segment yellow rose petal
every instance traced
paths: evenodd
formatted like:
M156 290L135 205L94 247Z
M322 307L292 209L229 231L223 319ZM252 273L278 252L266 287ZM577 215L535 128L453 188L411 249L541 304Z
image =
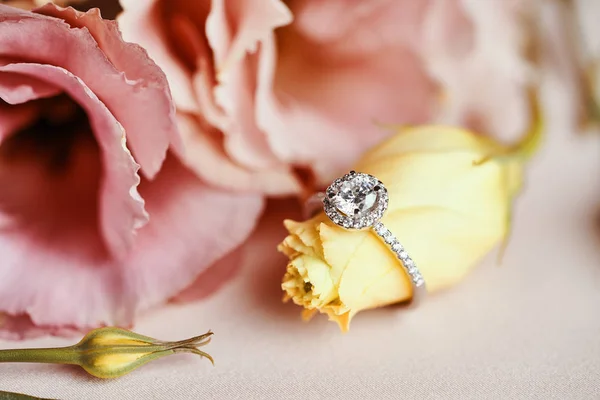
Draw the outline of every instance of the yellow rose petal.
M406 128L395 136L365 154L354 170L374 175L383 182L389 192L389 205L382 221L399 240L415 262L427 283L428 293L456 284L474 267L479 259L504 240L508 233L512 200L522 185L523 163L536 147L541 134L541 121L535 113L535 122L530 132L519 146L505 146L466 130L437 126ZM295 303L305 307L304 317L312 317L315 309L327 315L346 332L354 315L361 311L409 300L412 295L412 284L399 259L370 229L348 230L338 227L324 214L302 223L285 221L290 234L279 247L290 259L282 288ZM293 247L294 253L285 250Z

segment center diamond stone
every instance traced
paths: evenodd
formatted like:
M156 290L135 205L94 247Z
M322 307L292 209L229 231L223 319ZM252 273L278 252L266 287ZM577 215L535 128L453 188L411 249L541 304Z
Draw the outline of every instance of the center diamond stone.
M368 212L376 205L378 194L375 188L375 183L362 177L357 177L348 181L342 183L337 191L331 200L335 208L347 216L360 216Z

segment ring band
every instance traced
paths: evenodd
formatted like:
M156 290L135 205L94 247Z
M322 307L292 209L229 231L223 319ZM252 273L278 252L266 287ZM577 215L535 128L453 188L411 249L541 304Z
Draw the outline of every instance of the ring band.
M362 229L369 228L378 236L399 259L412 284L413 296L408 306L415 307L426 293L426 286L425 281L416 265L396 236L380 221L388 206L388 195L387 190L381 181L369 174L350 171L349 173L337 179L323 192L318 193L309 198L305 204L305 213L307 217L314 215L316 211L323 209L332 222L345 229Z

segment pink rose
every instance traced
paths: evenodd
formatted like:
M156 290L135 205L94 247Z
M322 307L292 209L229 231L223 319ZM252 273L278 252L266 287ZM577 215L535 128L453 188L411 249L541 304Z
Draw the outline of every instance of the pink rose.
M351 0L255 0L251 1L231 0L120 0L125 11L119 19L125 38L143 45L164 70L172 86L185 148L184 163L208 180L224 187L258 190L268 194L298 193L311 179L322 185L348 168L364 150L391 134L376 124L413 124L435 121L464 125L489 133L513 135L523 129L529 118L525 92L531 80L529 65L524 57L528 34L520 17L527 11L523 2L504 0L477 1Z
M209 186L183 165L175 154L183 154L182 142L175 123L175 113L165 76L140 47L123 41L114 22L103 20L97 9L84 13L49 5L31 13L0 4L0 255L0 334L16 338L32 334L113 324L129 325L137 312L164 302L192 284L201 273L243 241L253 227L262 208L262 197L255 194L234 194Z

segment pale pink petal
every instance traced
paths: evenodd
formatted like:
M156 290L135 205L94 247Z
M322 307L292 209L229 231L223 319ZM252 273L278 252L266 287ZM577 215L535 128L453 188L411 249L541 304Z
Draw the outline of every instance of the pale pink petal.
M182 166L176 158L170 157L156 180L150 183L143 182L140 188L141 195L146 199L148 211L152 216L151 222L141 230L132 255L127 261L125 272L132 290L137 296L138 308L143 309L159 304L174 296L195 281L198 276L214 263L245 241L254 228L263 209L263 199L261 195L226 192L209 186L200 181L191 171Z
M99 46L89 29L73 28L60 19L34 13L7 11L10 7L0 5L0 38L0 55L19 60L34 60L39 63L54 65L63 68L79 78L105 103L111 112L127 130L130 144L145 175L151 178L159 170L169 144L175 141L174 124L174 111L171 106L167 83L162 72L144 53L138 46L124 43L118 36L118 31L109 23L96 22L91 28L106 46L112 46L111 51L118 55L114 62L121 65L127 57L131 57L132 63L124 72L117 68ZM56 9L54 12L68 17L73 11ZM92 13L83 17L91 21L100 17ZM50 6L42 9L49 13L56 6ZM15 34L15 24L18 24L18 35ZM133 75L130 79L128 72Z
M73 336L81 331L73 327L59 326L50 326L52 325L41 326L35 325L29 316L25 314L17 315L16 316L0 313L0 338L6 340L23 340L35 338L46 335L61 336Z
M203 118L215 127L222 130L229 126L229 119L222 108L216 103L215 94L215 90L214 73L211 60L207 58L199 60L198 69L194 75L192 83L196 93L200 109L194 112Z
M9 135L25 125L34 118L38 111L37 106L29 101L41 98L50 97L58 94L61 91L54 85L26 75L4 72L0 72L0 100L3 100L6 104L0 103L0 142Z
M216 127L222 130L226 129L228 125L228 117L223 110L216 102L214 90L216 85L215 73L212 56L212 51L203 35L202 31L185 15L177 14L172 17L170 26L173 38L178 42L180 46L185 44L190 62L195 68L190 82L193 87L198 105L198 109L194 110L194 114L199 114L210 123Z
M189 287L172 300L179 302L184 302L198 300L206 297L213 293L213 285L220 286L224 279L231 279L239 270L239 265L251 266L255 279L252 283L265 291L257 290L256 293L274 294L273 305L280 304L281 295L279 289L281 277L281 267L285 262L280 254L272 251L286 234L282 221L287 218L301 220L301 203L295 198L287 198L285 199L272 199L267 202L264 213L250 238L240 247L212 266L205 272Z
M294 23L291 28L310 42L314 43L321 47L327 46L334 53L353 53L358 55L371 52L375 49L387 49L401 45L410 45L419 38L423 21L430 7L437 0L423 0L419 1L409 0L329 0L325 2L317 0L294 0L287 2L294 13ZM457 0L446 0L450 2Z
M95 140L89 126L87 132L83 126L60 152L60 162L53 161L51 149L41 148L33 141L23 141L23 133L13 136L0 146L0 214L4 220L0 230L0 251L2 258L0 265L0 311L13 315L28 314L36 325L73 325L84 327L99 325L109 320L114 321L124 299L121 271L109 264L110 257L100 233L99 218L100 200L97 192L103 176L100 142L109 143L110 127L103 138ZM96 129L101 127L98 121L100 113L95 111ZM110 156L118 162L117 154ZM118 322L127 322L122 316ZM57 136L56 141L65 139Z
M122 29L137 36L140 43L145 44L144 32L140 31L141 24L152 20L152 30L160 32L163 49L169 49L170 64L175 57L192 76L191 81L186 84L193 88L196 104L195 108L178 107L179 112L194 115L199 124L209 123L223 132L224 137L207 137L193 138L194 129L186 131L186 144L194 147L177 153L198 175L209 181L228 188L233 187L239 190L251 190L268 185L267 193L288 193L299 190L295 179L290 179L289 167L274 156L262 131L257 127L255 113L255 92L257 84L257 52L262 40L270 40L274 29L291 21L291 14L279 0L262 0L251 5L243 2L224 3L203 1L191 2L185 1L155 2L152 9L133 2L124 1L125 12L121 18ZM214 168L216 160L227 163L224 168ZM219 71L220 82L215 78L215 63ZM259 177L258 181L252 182L247 178ZM159 63L165 55L160 52ZM167 72L170 76L171 67L167 66ZM148 51L153 55L153 45ZM200 130L207 131L204 125Z
M165 74L148 56L147 52L139 45L125 42L122 37L116 22L102 19L99 9L92 9L86 13L77 11L73 8L61 8L52 4L48 4L36 10L36 12L65 20L73 27L88 29L101 49L115 67L123 72L128 82L138 87L144 93L136 98L129 100L139 102L138 107L145 110L144 117L134 116L135 110L131 110L126 113L115 114L128 133L128 139L137 162L143 167L157 165L156 170L150 168L148 173L151 177L160 168L160 164L157 160L162 160L169 145L175 149L180 149L182 145L181 140L173 120L175 111ZM164 118L168 115L170 119Z
M182 135L186 150L180 157L187 166L199 175L202 179L211 184L236 191L249 191L274 195L300 192L301 187L290 166L283 165L277 168L253 171L242 167L232 161L225 152L222 145L222 134L209 126L203 125L196 117L179 113L179 128Z
M11 73L0 73L0 99L12 105L25 103L32 100L54 96L60 93L60 90L54 85L26 75Z
M292 21L292 14L280 0L262 0L251 2L218 0L213 2L211 11L206 22L206 35L214 54L218 85L215 89L216 103L224 109L229 117L229 124L221 128L225 134L225 149L236 161L250 168L277 168L278 161L270 149L265 135L256 124L255 115L255 94L257 83L257 54L263 41L270 40L275 29L288 24Z
M248 105L242 98L250 99L251 90L246 82L238 82L234 85L230 85L235 91L234 97L238 99L237 103L244 107L234 110L225 110L216 101L216 84L211 50L200 32L190 19L182 15L173 18L173 24L171 28L180 43L186 43L192 57L196 59L196 70L193 80L193 85L196 92L199 108L195 113L197 119L203 119L222 131L225 136L219 135L219 142L225 141L225 151L229 150L227 145L238 141L242 149L246 149L246 142L255 143L252 148L248 148L245 153L258 157L258 161L252 162L238 158L232 161L230 153L222 159L231 165L235 165L236 170L243 171L243 166L247 167L273 170L272 175L279 174L279 169L289 169L276 161L268 148L263 134L258 132L254 123L252 100ZM207 164L206 160L194 160L195 151L185 148L185 158L187 165L191 167L201 176L213 175L207 179L215 183L214 175L225 176L223 172L215 174L214 169L202 170L197 168ZM250 62L246 62L242 65L236 65L234 76L238 76L237 72L241 72L251 81L255 78L243 68ZM222 182L220 186L229 187L237 184L236 176L231 176ZM243 190L251 186L257 187L260 183L254 185L250 182L246 182L237 189ZM256 154L254 150L259 149L260 154ZM188 135L187 144L192 138ZM259 142L251 141L258 137ZM253 174L249 171L243 175ZM272 184L278 185L279 181ZM286 189L280 188L279 192Z
M38 111L36 105L32 103L27 103L33 100L57 95L60 91L57 87L51 84L29 76L20 74L0 72L0 100L14 106L2 105L0 102L0 142L9 135L25 125L34 118Z
M137 171L138 167L126 147L124 133L122 127L99 99L95 95L81 80L62 68L47 65L33 64L10 64L0 67L1 72L14 72L35 77L50 82L60 88L86 110L94 133L99 146L103 163L103 179L100 189L100 227L105 242L113 256L123 258L131 246L133 241L135 230L144 224L147 220L143 202L137 193L135 188L139 182Z
M212 2L212 7L206 23L206 35L213 51L218 77L228 73L229 68L242 61L246 54L256 52L260 43L271 36L272 32L277 28L290 24L293 18L291 12L281 0L258 0L251 3L243 0L216 0Z
M462 0L449 0L441 1L431 2L419 31L419 35L413 43L416 51L426 51L426 61L432 64L439 61L437 57L452 57L459 59L466 57L474 45L475 39L474 25L462 6ZM433 60L428 57L434 57Z
M13 315L29 314L35 326L61 326L92 327L106 325L129 325L135 312L165 302L187 287L211 265L243 242L253 229L264 204L259 195L235 195L206 186L173 157L168 157L163 168L154 181L142 181L140 190L147 202L147 207L153 218L139 233L134 247L127 258L120 262L107 256L94 225L93 198L89 193L79 193L84 208L70 218L52 213L48 215L42 211L39 216L57 219L53 224L36 217L27 230L22 226L0 235L0 251L3 255L3 262L0 267L0 303L4 312ZM93 157L83 151L88 147L80 146L73 167L79 162L88 163ZM85 181L76 185L71 181L65 181L69 186L85 192L94 187L92 181L86 190ZM80 168L73 168L71 174L93 179ZM83 217L93 219L82 223Z
M393 23L394 16L399 17L406 2L376 2L367 7L364 2L352 2L344 12L350 16L343 21L344 31L338 26L338 13L330 13L320 17L319 26L333 27L311 30L310 18L304 17L303 12L317 13L306 4L323 4L319 2L297 2L298 10L292 9L299 24L283 28L278 32L276 44L265 43L261 50L257 107L258 124L267 134L272 150L284 161L314 167L322 183L346 169L369 147L390 133L378 127L377 122L411 124L427 121L433 110L431 106L436 95L436 87L424 71L420 58L407 44L414 35L414 29L400 28L401 24ZM354 27L364 35L353 34Z
M259 73L259 80L266 83L258 87L257 98L257 120L262 129L267 133L274 151L282 159L290 163L308 166L315 174L318 180L317 184L325 185L339 175L340 171L346 170L360 154L362 150L354 145L355 138L344 140L348 134L347 127L317 112L312 112L309 105L302 104L290 97L285 99L273 97L272 81L275 68L275 54L274 43L264 42L261 51L261 67ZM335 149L335 151L329 151L325 154L326 149Z
M176 302L188 302L201 300L208 297L220 289L226 282L230 280L239 272L243 259L243 255L242 248L238 248L224 257L198 276L198 278L189 286L170 300Z
M170 38L165 30L166 26L171 24L172 16L166 15L162 8L160 0L121 0L121 5L124 10L117 19L124 38L128 41L138 43L146 49L150 55L165 72L170 85L175 103L180 110L189 111L196 111L198 107L197 101L191 85L192 73L186 66L184 62L179 58L169 42Z
M526 91L533 74L524 56L527 35L519 21L519 15L525 7L525 3L511 0L492 0L483 4L477 1L439 2L432 8L424 27L425 33L422 49L428 72L439 82L444 91L444 99L437 119L440 123L468 126L480 132L498 134L506 138L516 138L525 130L529 119ZM455 32L449 36L449 29L439 27L454 26Z

